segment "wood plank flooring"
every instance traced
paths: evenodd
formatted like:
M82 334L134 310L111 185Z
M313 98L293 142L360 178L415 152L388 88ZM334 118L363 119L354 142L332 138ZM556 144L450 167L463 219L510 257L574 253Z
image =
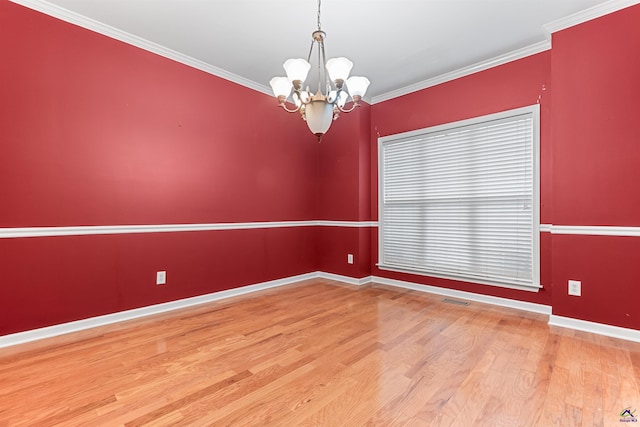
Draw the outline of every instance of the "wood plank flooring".
M193 308L0 350L0 426L173 425L262 426L619 426L623 409L640 409L640 344L547 326L546 316L475 303L465 306L444 303L440 296L377 285L356 287L325 280L314 280Z

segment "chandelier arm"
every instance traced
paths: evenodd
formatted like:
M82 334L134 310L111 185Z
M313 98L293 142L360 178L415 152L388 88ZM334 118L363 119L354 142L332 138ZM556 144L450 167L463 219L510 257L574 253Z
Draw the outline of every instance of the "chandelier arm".
M341 112L345 113L349 113L356 109L356 108L360 106L360 102L361 98L360 96L355 96L352 101L352 105L350 108L346 109L342 107L340 107L336 102L336 105Z
M359 104L355 104L355 103L350 107L352 108L346 109L345 108L338 106L340 105L336 105L339 110L343 113L349 113L356 109L356 108L360 106Z
M297 112L300 110L301 106L296 106L296 108L292 110L292 109L287 108L286 103L286 97L283 95L282 95L278 97L279 104L278 105L283 108L286 112L293 113Z
M287 108L285 104L279 104L286 112L291 113L295 113L299 111L300 109L300 107L296 107L296 108L292 110L292 109Z

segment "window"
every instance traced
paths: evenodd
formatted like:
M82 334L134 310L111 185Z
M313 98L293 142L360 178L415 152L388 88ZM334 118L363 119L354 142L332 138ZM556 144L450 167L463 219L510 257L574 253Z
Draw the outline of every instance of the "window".
M463 121L381 138L379 144L379 268L536 291L539 287L539 106L535 105Z

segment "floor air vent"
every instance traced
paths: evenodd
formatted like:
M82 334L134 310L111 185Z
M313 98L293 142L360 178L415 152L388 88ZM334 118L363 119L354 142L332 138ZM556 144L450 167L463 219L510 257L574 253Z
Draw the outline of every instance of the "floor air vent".
M442 302L452 304L463 306L467 306L471 303L464 301L456 300L454 299L446 298L442 300Z

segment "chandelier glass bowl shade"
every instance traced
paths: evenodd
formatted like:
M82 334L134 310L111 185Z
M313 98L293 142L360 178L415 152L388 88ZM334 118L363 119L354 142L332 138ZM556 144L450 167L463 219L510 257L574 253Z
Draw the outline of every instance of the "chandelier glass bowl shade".
M353 111L358 106L370 83L366 77L353 76L349 77L353 64L349 59L342 57L327 60L325 54L324 40L326 35L321 29L320 20L320 0L318 0L318 29L312 33L312 42L307 60L302 58L288 59L283 65L287 77L275 77L270 80L270 85L280 105L285 111L293 113L299 112L313 134L317 136L319 141L331 126L331 122L339 117L341 112L346 113ZM311 92L309 86L303 89L303 85L312 67L310 62L314 49L317 45L317 64L318 84L316 93ZM292 108L287 107L288 102L292 104ZM350 100L352 105L346 107Z

